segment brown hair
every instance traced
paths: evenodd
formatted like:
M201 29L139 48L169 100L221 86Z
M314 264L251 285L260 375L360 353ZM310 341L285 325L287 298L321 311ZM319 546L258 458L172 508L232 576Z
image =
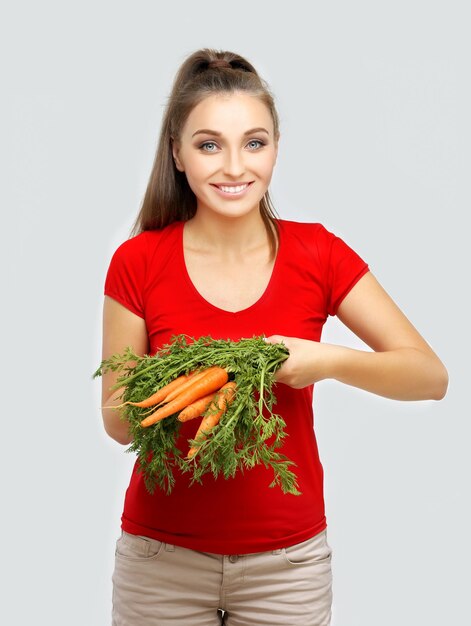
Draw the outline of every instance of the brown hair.
M275 140L279 138L279 118L275 107L274 98L267 84L258 74L250 62L233 52L205 48L192 53L182 64L175 77L162 122L161 132L152 169L140 210L132 229L131 236L146 230L160 229L176 221L189 219L195 215L197 205L196 198L187 181L185 173L177 170L174 162L172 148L172 138L178 141L183 127L189 115L195 106L205 98L211 95L223 93L246 92L257 98L267 106L273 118ZM278 238L278 228L275 220L277 215L267 190L260 202L260 212L266 227L273 253L275 252Z

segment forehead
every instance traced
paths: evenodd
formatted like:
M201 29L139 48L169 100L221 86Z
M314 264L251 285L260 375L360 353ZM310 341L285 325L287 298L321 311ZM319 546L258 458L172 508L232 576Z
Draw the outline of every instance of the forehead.
M268 107L256 97L246 94L237 93L233 94L221 94L208 96L194 107L187 119L182 133L190 135L200 128L206 128L228 134L236 134L241 133L250 128L261 126L266 128L273 135L273 121Z

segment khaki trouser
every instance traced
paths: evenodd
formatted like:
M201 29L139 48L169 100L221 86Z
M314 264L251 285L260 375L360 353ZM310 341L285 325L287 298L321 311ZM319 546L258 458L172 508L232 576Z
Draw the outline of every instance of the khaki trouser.
M116 545L115 567L113 575L113 626L259 626L329 626L331 618L332 592L331 551L325 530L312 538L296 545L273 551L242 555L224 555L195 551L155 540L123 532Z

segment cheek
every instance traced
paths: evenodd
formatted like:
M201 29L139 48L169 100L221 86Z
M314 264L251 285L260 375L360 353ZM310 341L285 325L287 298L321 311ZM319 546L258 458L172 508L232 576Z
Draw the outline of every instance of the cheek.
M263 178L265 180L268 182L270 181L273 174L273 170L274 164L271 162L265 166L260 172L260 174Z
M259 168L260 176L263 176L265 178L271 178L276 161L276 157L274 152L272 153L267 153L266 158L260 163Z
M205 181L211 173L210 163L195 159L187 163L186 173L188 181L190 185L197 185Z

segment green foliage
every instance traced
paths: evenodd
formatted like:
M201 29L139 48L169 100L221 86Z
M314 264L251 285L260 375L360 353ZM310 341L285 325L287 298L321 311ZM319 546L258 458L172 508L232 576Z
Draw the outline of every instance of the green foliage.
M213 365L225 367L237 384L236 396L219 422L200 446L196 455L188 460L185 455L189 450L181 451L176 444L181 425L177 418L177 413L145 429L139 424L150 410L127 405L121 408L121 418L128 420L133 440L127 452L136 452L147 489L152 493L157 485L170 494L175 482L174 469L192 473L190 485L202 482L202 476L211 471L215 478L221 475L226 479L234 476L236 472L262 464L273 469L274 477L270 487L279 486L284 493L299 494L295 475L289 468L293 463L278 451L286 435L284 429L286 425L282 417L272 410L277 401L273 391L274 374L289 355L286 345L266 343L261 336L237 341L213 339L209 336L194 339L185 335L178 335L154 355L137 356L130 348L103 361L94 374L94 378L112 370L120 374L112 390L124 387L122 401L139 401L149 396L179 375L206 368ZM189 439L188 446L194 445L196 441Z

